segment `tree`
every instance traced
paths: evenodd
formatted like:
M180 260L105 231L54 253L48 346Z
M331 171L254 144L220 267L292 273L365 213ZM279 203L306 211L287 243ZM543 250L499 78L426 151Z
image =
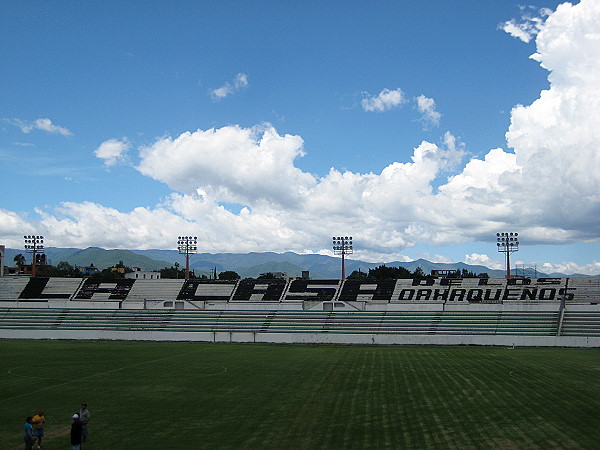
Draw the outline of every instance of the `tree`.
M20 254L15 255L14 260L17 266L21 266L25 264L25 258L22 254L18 253Z
M65 277L69 278L74 277L82 277L83 275L77 267L71 266L68 262L62 261L55 266L48 265L40 266L39 271L40 276L55 277Z
M185 278L185 270L183 269L179 270L179 264L175 262L175 265L169 268L166 267L160 270L161 278L164 279L174 279Z
M42 277L63 277L63 276L55 266L47 265L42 265L37 268L36 271L37 276Z
M64 261L60 261L56 267L60 275L58 276L67 277L81 277L82 275L81 271L78 268L71 265L68 262Z
M376 280L395 279L405 279L412 278L413 274L407 269L403 267L393 268L395 267L388 267L384 265L380 265L374 269L369 269L368 279Z
M82 277L83 275L77 267L71 266L68 262L62 261L56 266L45 264L37 266L36 272L39 277L52 277L73 278Z
M233 271L226 271L219 273L219 275L218 276L220 280L236 280L240 279L240 275Z
M465 268L463 268L461 274L462 278L476 278L479 276L474 273L475 272L470 271Z
M360 271L354 270L347 278L347 279L352 280L363 280L367 278L367 273Z
M263 280L268 280L275 279L275 276L270 272L266 273L264 273L258 276L256 279Z
M414 272L413 275L414 278L425 278L425 275L423 270L421 267L417 267Z
M116 279L121 279L125 278L125 273L132 272L133 270L129 268L125 268L125 271L121 271L117 270L113 267L109 268L106 268L99 272L94 273L90 275L90 278Z

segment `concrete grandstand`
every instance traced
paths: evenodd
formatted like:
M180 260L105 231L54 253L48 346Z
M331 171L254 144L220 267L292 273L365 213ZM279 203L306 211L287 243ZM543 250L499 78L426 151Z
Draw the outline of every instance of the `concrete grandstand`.
M0 338L177 340L215 342L326 343L371 344L543 346L600 347L600 278L523 278L501 279L473 278L409 279L374 281L344 280L260 280L248 279L233 281L198 280L172 280L4 277L0 279Z

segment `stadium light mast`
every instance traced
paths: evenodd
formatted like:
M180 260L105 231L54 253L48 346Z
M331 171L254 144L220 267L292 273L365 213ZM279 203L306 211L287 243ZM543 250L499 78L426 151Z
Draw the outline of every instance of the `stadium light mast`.
M4 263L5 255L5 247L4 245L0 245L0 277L3 277L4 275L4 271L5 261Z
M186 262L185 279L188 280L189 278L189 258L190 254L196 253L197 249L197 237L185 236L178 236L178 250L180 254L186 254Z
M504 232L500 233L497 233L497 243L498 251L506 254L506 277L507 279L511 278L510 269L510 254L515 252L519 250L518 233L514 232Z
M32 254L32 269L31 276L33 279L36 275L36 255L44 253L43 236L31 235L25 235L24 240L25 246L24 244L25 251Z
M344 280L345 278L345 255L351 254L353 253L352 238L347 236L343 237L332 237L333 252L337 255L341 255L341 279Z

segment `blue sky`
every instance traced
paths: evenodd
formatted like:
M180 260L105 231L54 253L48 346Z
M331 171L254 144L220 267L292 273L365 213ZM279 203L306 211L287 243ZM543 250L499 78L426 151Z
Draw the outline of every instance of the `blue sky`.
M175 248L178 234L198 235L200 252L285 251L331 253L331 235L353 235L356 258L373 261L413 260L462 261L501 268L504 262L495 245L496 231L520 231L522 248L512 261L537 265L538 269L599 274L600 175L589 168L600 162L598 119L600 112L600 10L593 0L561 5L555 1L513 2L509 1L363 1L45 2L4 1L0 7L0 146L4 192L0 205L0 244L21 248L24 234L43 234L51 247Z

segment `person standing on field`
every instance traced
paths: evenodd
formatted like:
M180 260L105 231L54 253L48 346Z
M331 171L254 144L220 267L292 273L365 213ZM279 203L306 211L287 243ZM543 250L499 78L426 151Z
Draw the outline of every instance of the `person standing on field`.
M87 442L88 434L88 423L91 419L91 415L87 407L87 403L82 403L81 408L79 414L79 420L82 425L82 438L81 442L83 443Z
M72 450L80 450L82 441L82 424L78 414L73 414L72 418L73 422L71 428L70 439Z
M41 449L42 441L43 436L44 438L45 414L45 410L38 410L38 412L32 419L33 428L33 433L34 437L32 447L34 444L37 439L37 449Z
M32 448L34 438L33 434L32 419L31 415L26 418L26 422L24 426L24 434L25 450L31 450Z

